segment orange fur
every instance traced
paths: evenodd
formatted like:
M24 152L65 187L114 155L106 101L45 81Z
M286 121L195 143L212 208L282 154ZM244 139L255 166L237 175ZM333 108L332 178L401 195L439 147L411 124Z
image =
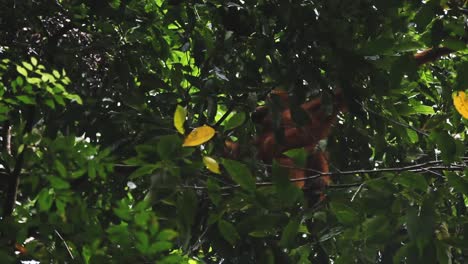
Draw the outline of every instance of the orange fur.
M275 160L281 165L289 168L289 177L292 179L299 179L304 178L311 174L316 174L303 169L290 168L296 166L293 160L283 155L286 150L303 147L310 154L305 168L323 172L329 172L328 160L325 153L316 149L318 142L323 139L327 138L336 119L336 115L339 110L343 110L343 105L341 102L341 94L337 94L337 102L334 110L331 114L327 114L323 107L321 99L318 98L307 101L300 106L308 115L309 121L306 125L299 127L294 123L289 106L289 99L287 93L281 90L273 90L272 94L279 96L283 110L281 114L281 127L284 133L284 139L280 143L276 140L272 126L272 118L267 107L265 106L258 107L252 116L252 120L263 128L263 132L257 137L254 143L258 150L258 158L268 164ZM306 181L294 181L295 185L300 188L310 188L316 190L321 190L326 186L330 184L331 180L329 176L323 176L317 181L312 181L306 185ZM239 152L239 144L226 141L226 153L234 154Z
M420 65L432 62L438 59L443 56L449 55L449 54L454 52L453 50L445 47L437 47L433 48L430 48L423 51L419 52L414 55L414 61L415 59L417 65L420 66Z

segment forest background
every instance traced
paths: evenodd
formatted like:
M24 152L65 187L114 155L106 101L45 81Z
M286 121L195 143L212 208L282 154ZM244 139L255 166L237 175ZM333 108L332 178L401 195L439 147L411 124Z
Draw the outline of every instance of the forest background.
M0 258L4 263L31 260L56 263L467 263L468 251L466 124L468 101L463 93L468 87L468 3L461 0L396 1L378 0L227 1L127 0L88 1L82 0L0 0L0 124L1 144L0 167ZM268 105L276 141L281 142L284 132L279 124L279 105L272 103L270 93L280 87L292 101L291 110L295 124L310 121L297 106L309 100L319 100L321 115L338 115L329 136L313 145L326 153L332 181L326 189L314 189L322 198L313 200L309 190L301 189L288 177L292 169L259 160L253 143L259 130L252 117L260 105ZM236 158L226 155L225 140L238 142L241 151ZM296 161L304 160L307 152L300 147L287 154ZM200 126L213 128L197 136L187 136ZM309 180L326 175L312 170L306 172ZM336 94L341 96L344 111L337 113ZM195 147L182 146L195 137Z

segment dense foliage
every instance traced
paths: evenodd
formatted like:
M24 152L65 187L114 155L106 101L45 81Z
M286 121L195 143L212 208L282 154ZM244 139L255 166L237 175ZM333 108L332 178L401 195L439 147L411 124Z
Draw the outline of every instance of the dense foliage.
M468 258L468 171L466 167L466 122L453 106L452 93L466 90L468 83L468 3L460 0L399 1L376 0L231 1L123 0L92 1L68 0L31 1L0 0L0 128L1 136L0 176L1 185L0 258L4 263L22 260L35 260L47 263L336 263L465 263ZM340 113L331 136L319 146L328 151L333 184L328 187L325 200L312 200L309 195L289 182L284 168L259 162L252 144L258 129L251 117L257 106L264 104L268 94L278 86L287 91L297 105L311 98L321 98L323 108L333 108L334 95L341 92L348 111ZM182 147L185 136L193 129L205 125L213 127L217 134L202 146ZM227 139L240 142L240 156L235 161L224 154L224 143ZM176 107L187 112L182 136L173 125ZM207 156L221 165L221 174L205 166ZM429 51L423 60L414 55L421 51Z

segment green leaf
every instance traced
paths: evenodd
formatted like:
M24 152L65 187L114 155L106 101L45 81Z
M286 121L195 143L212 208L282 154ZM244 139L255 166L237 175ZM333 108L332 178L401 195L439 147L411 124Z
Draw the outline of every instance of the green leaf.
M22 86L24 83L24 81L22 77L21 76L17 76L16 80L16 84L19 86Z
M55 206L57 207L57 211L61 214L65 214L66 202L67 201L63 201L59 199L56 199L55 202Z
M283 153L285 155L293 159L293 160L296 165L297 166L302 168L306 167L306 163L308 154L306 150L303 148L299 148L295 149L291 149Z
M240 238L240 237L234 225L227 221L221 219L221 220L218 221L218 228L220 232L223 237L227 241L232 245L235 245L236 243Z
M449 163L455 161L457 158L457 146L455 141L453 137L449 135L447 131L433 131L430 136L430 139L436 143L438 148L441 150L441 156L444 162Z
M250 232L247 234L252 237L259 238L264 238L272 235L271 232L270 232L266 230L258 230Z
M275 187L277 191L276 193L278 197L280 207L282 205L288 207L292 205L299 199L303 192L298 188L290 181L289 174L289 169L282 167L274 160L272 167L272 179Z
M24 95L20 95L15 97L20 101L25 104L32 105L36 104L35 99L29 96Z
M255 180L251 173L249 169L246 165L241 163L237 161L227 159L223 159L222 162L228 173L236 183L237 183L245 190L253 192L255 189Z
M148 250L153 254L162 252L171 250L173 248L173 244L171 242L165 241L160 241L151 245L150 249Z
M211 200L214 203L212 204L218 205L221 201L221 189L218 183L210 177L207 181L206 184L208 192L208 195Z
M351 225L356 224L359 220L359 214L351 207L345 204L337 202L331 202L330 205L332 211L335 215L338 221L346 225Z
M26 78L26 81L31 84L35 84L37 85L41 83L43 81L39 78L35 77L28 77L30 78Z
M151 217L150 212L146 211L142 211L142 212L135 213L134 218L134 220L135 224L143 228L147 227L149 222L149 220Z
M191 190L185 190L178 198L176 202L177 215L179 223L180 223L185 233L184 235L189 235L191 231L192 226L194 222L198 207L198 200L195 192Z
M363 233L365 239L371 239L375 241L380 241L384 242L388 241L389 236L391 236L392 228L388 225L390 225L389 219L387 216L383 215L376 215L365 220L362 225Z
M60 74L57 70L53 70L52 73L54 76L55 77L58 79L60 78Z
M168 241L172 240L178 236L176 235L178 235L176 231L169 229L163 229L157 236L157 240L164 241Z
M16 67L17 72L26 77L28 77L28 73L26 69L18 65Z
M47 99L43 102L52 109L55 109L55 104L53 100L51 99Z
M407 128L406 131L406 133L408 137L410 140L410 142L414 144L418 142L419 141L419 137L417 132L412 129Z
M49 176L48 179L51 183L51 186L56 189L68 189L70 188L70 184L66 181L61 178L54 176Z
M92 179L96 178L96 164L95 160L89 160L88 163L88 167L87 169L89 178Z
M33 66L37 66L38 62L38 61L35 57L31 57L30 60Z
M60 105L65 106L65 102L64 101L63 96L54 94L53 96L56 102Z
M57 159L55 160L54 161L55 169L58 171L60 176L64 178L67 176L67 170L65 166L64 166L62 162Z
M150 164L152 165L145 165L139 168L132 173L129 177L130 179L134 179L138 178L142 176L152 174L155 169L160 168L160 164L154 165Z
M396 177L396 182L408 188L424 191L426 191L428 187L428 184L423 174L421 174L410 172L404 172L400 175Z
M160 138L157 145L157 151L161 159L173 159L178 158L178 154L180 154L182 149L181 144L182 146L182 142L180 138L176 135L168 135Z
M422 256L425 247L433 240L435 224L434 205L433 201L425 200L420 208L418 206L414 206L408 209L407 208L406 220L406 224L408 229L408 233L411 241L415 242L419 250L419 255Z
M135 232L134 235L135 239L136 237L135 245L136 249L137 249L143 254L147 254L147 253L149 250L149 237L147 233L139 231L141 232Z
M298 233L301 220L298 218L292 218L288 223L284 229L282 233L280 242L280 246L287 248L293 247L292 246L294 241L297 236Z
M415 113L426 115L430 115L435 114L433 107L424 105L416 105L418 106L413 106L413 111L414 109Z
M54 77L51 75L47 73L43 73L41 77L42 82L46 82L44 83L50 82L54 82L56 81Z
M4 114L9 112L10 110L10 108L9 107L5 105L0 103L0 114Z
M243 124L246 118L246 114L243 112L238 112L240 113L235 113L232 117L227 120L224 125L224 131L230 130L235 128Z
M83 103L83 102L80 96L75 94L64 94L64 97L72 101L74 101L80 105L84 104Z
M367 181L366 180L366 184L370 189L374 190L381 195L386 196L391 196L395 194L398 190L392 182L387 179L383 178L378 178L376 179L371 179Z
M42 211L48 211L51 207L53 203L54 197L54 193L52 189L45 189L45 188L38 194L37 198L37 202L39 206L39 210Z
M445 174L447 178L447 180L450 186L451 186L458 192L460 192L468 196L468 180L464 177L457 175L458 174L454 172L450 172L446 171Z
M33 71L33 67L30 63L23 61L22 64L27 70L32 71Z
M118 206L113 209L113 211L117 216L123 220L128 221L132 220L131 219L131 211L130 206L127 199L123 199L119 201L118 202Z
M128 246L130 244L129 237L132 237L129 231L128 224L124 222L122 222L118 225L110 225L110 227L105 231L109 234L109 238L113 243L118 244L124 247Z

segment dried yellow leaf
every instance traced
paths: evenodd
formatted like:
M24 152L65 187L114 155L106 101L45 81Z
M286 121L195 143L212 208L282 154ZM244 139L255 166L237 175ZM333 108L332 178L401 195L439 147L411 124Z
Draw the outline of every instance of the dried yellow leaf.
M189 135L185 138L183 145L183 146L187 147L192 146L197 146L202 144L208 141L215 135L215 131L212 127L205 125L204 126L198 127L191 131Z
M453 102L456 109L465 119L468 119L468 99L466 96L465 92L461 91L457 91L452 94Z
M208 170L214 173L219 174L220 174L220 168L218 162L214 159L208 156L204 156L206 157L203 157L203 162Z
M186 113L186 109L179 105L177 105L174 115L174 120L173 118L174 126L180 134L184 134L185 132L184 125L186 117L187 111Z

